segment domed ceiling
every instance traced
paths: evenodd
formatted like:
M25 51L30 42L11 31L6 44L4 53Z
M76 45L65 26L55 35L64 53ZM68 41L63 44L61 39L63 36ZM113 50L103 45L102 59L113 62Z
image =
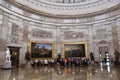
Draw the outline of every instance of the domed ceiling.
M20 7L29 11L32 13L36 13L44 16L54 17L65 18L74 18L79 17L90 16L102 13L107 12L116 8L120 7L120 0L6 0L8 1L19 7Z

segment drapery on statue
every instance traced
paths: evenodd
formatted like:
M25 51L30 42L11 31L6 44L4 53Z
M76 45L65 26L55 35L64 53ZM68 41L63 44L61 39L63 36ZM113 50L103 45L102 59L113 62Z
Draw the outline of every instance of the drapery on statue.
M6 61L10 61L10 57L11 57L9 48L7 48L6 53L5 57L6 55Z

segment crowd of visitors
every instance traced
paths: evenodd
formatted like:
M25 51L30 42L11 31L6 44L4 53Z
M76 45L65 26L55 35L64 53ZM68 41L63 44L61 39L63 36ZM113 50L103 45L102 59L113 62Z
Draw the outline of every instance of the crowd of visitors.
M83 57L72 57L62 58L60 54L59 54L57 58L53 60L32 60L31 64L33 67L36 66L51 65L55 65L66 66L64 67L69 66L88 66L90 64L94 64L95 61L93 52L90 52L90 57L89 58ZM119 65L119 52L116 50L114 53L114 61L111 60L110 55L109 58L106 59L110 59L108 60L111 64L113 61L114 65ZM103 59L104 63L106 60L104 61Z
M60 58L62 59L56 58L58 59L50 60L33 60L31 63L31 64L34 68L34 66L40 66L49 65L53 65L66 66L64 67L69 66L88 66L90 63L88 58Z

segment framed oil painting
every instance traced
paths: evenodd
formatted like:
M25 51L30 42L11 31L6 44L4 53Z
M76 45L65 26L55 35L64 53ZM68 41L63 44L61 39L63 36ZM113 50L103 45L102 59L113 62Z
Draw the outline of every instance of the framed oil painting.
M53 43L41 43L31 42L31 57L32 59L36 58L34 59L39 58L43 59L46 58L44 59L49 58L53 58L53 50L54 52L53 47Z
M64 43L63 46L63 51L64 55L66 58L71 57L87 57L86 53L87 55L87 44L84 42L77 42L75 43Z

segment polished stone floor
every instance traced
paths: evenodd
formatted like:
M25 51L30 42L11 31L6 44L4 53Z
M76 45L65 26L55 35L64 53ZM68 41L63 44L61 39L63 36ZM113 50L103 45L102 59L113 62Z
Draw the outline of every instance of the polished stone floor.
M92 66L84 67L86 66L81 67L77 67L71 66L73 67L68 67L52 66L47 66L41 67L37 68L39 67L32 68L31 66L28 66L24 68L14 68L10 70L4 70L0 69L0 80L120 80L120 67L113 67L115 66L108 67Z

